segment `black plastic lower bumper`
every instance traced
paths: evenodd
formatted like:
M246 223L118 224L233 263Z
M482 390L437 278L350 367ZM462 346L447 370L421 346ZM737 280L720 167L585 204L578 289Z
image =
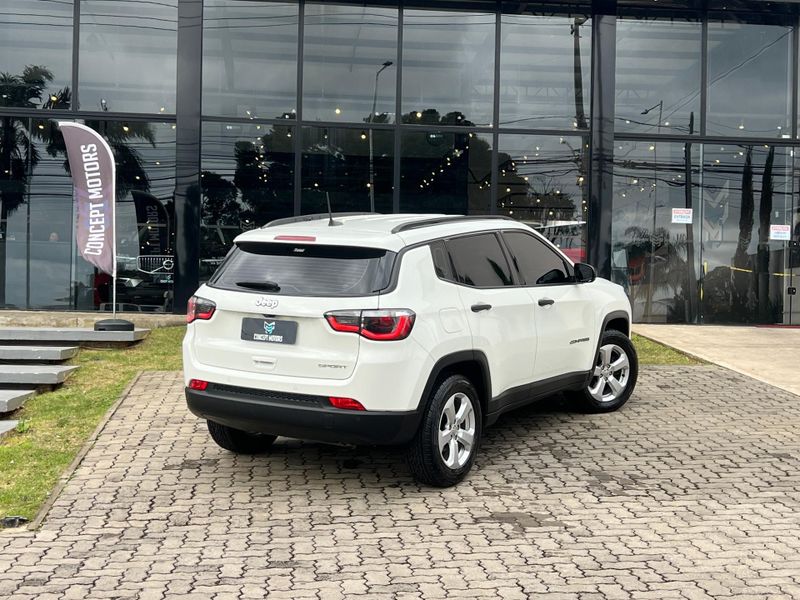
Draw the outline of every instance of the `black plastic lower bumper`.
M409 442L416 432L420 421L420 414L416 411L395 412L381 411L361 411L337 409L330 406L325 398L211 384L206 391L185 390L188 408L196 416L244 431L334 443L373 445L395 445Z

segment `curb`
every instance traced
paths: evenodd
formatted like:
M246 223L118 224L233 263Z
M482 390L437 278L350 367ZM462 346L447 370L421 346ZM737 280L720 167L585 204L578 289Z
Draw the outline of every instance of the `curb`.
M24 529L28 531L33 531L38 529L74 473L118 409L121 404L128 396L133 386L137 383L144 371L139 371L133 377L115 402L106 413L65 471L61 474L56 484L34 518Z

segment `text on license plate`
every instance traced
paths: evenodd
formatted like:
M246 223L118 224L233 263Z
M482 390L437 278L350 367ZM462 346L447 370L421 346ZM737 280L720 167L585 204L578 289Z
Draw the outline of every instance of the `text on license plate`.
M297 322L292 321L252 318L244 318L242 322L241 337L242 340L283 344L294 344L296 340L297 330Z

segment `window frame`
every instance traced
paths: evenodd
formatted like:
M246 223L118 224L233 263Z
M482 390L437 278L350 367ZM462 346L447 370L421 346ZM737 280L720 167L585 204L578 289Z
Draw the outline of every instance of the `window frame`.
M568 261L545 239L541 239L536 235L520 229L512 229L502 231L500 237L505 250L510 259L519 282L517 285L521 287L538 287L561 286L575 284L575 276L574 267L570 265ZM517 234L532 238L555 256L564 266L567 276L567 280L562 282L540 283L528 283L524 275L519 268L510 244L506 238L509 234Z
M455 279L449 280L436 276L442 280L471 289L487 290L498 289L507 289L518 287L521 282L511 262L511 258L498 230L485 230L440 238L431 242L439 241L443 242L451 264L451 274ZM457 259L449 246L449 241L454 240L485 235L493 236L497 242L508 267L511 278L511 284L498 286L478 286L465 283L457 279L458 275L459 267Z

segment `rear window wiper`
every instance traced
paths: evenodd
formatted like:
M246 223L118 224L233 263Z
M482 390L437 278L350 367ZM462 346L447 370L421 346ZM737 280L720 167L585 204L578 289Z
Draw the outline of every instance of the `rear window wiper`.
M270 281L237 281L236 285L240 287L273 292L279 292L281 288L276 282Z

